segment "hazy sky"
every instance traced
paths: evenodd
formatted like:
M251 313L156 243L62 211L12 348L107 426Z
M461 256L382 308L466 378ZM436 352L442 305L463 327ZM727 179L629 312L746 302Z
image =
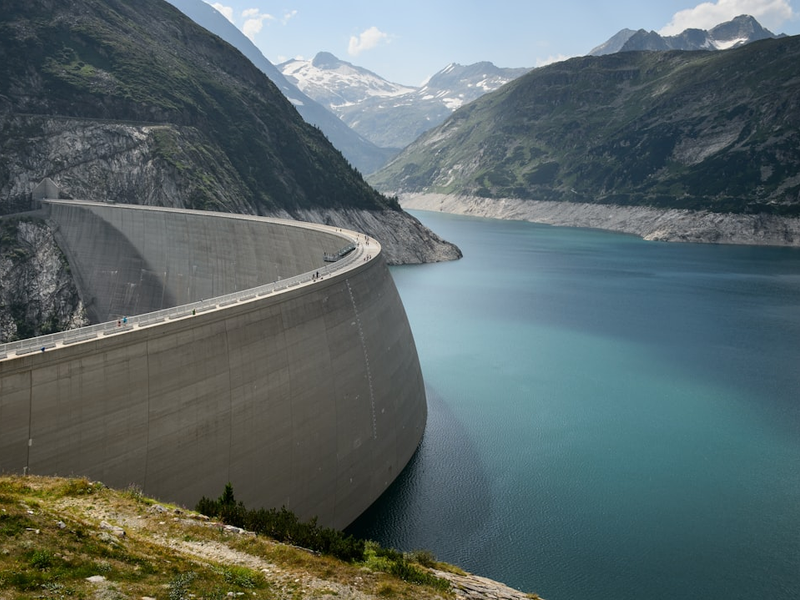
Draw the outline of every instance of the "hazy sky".
M311 59L319 51L331 52L341 59L366 68L393 82L415 86L453 61L465 65L485 60L501 67L532 67L587 53L623 28L654 30L664 35L678 33L689 27L707 29L741 14L750 14L771 31L791 35L800 34L800 0L717 0L701 3L683 0L498 0L491 1L461 0L206 0L243 31L272 63L277 64L291 58Z

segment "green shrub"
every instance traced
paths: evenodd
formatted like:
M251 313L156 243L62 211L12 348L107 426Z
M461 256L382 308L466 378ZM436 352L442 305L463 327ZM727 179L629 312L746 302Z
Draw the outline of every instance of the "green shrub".
M450 585L447 580L437 577L428 571L412 563L416 555L417 562L422 565L418 558L435 565L436 561L431 553L426 551L420 551L407 555L391 548L383 548L374 542L368 542L366 548L366 566L372 570L385 572L393 575L407 582L429 586L441 591L446 591L450 589Z
M228 482L222 495L215 501L202 496L196 507L197 511L207 516L218 519L229 525L240 527L282 542L299 546L349 562L358 562L364 560L364 541L345 534L338 530L318 526L316 518L306 522L301 522L294 513L283 507L279 510L274 509L246 509L243 503L236 501L231 484Z
M195 572L181 573L171 580L168 587L169 590L168 595L169 600L187 600L190 596L189 591L189 587L196 576Z
M417 551L408 555L391 548L382 548L378 544L357 539L338 530L318 526L316 518L306 522L300 521L296 515L284 507L280 509L246 509L243 503L236 502L232 486L228 482L222 495L215 500L202 497L195 508L198 512L227 524L246 529L278 541L295 545L338 558L347 562L365 562L369 569L389 573L409 583L426 585L442 591L450 590L449 582L434 575L422 567L433 567L437 564L434 555L427 551ZM246 568L236 573L222 573L227 581L245 588L250 573Z
M85 478L81 478L77 479L68 479L60 489L60 495L65 496L73 496L88 495L92 494L96 491L102 489L102 484L94 484Z
M30 566L36 569L44 571L52 567L54 561L53 554L47 550L36 550L30 555L29 562Z
M26 517L5 513L0 513L0 535L4 535L9 537L13 537L21 534L28 528L32 528L36 525Z
M435 557L432 552L425 550L417 550L410 553L409 559L425 567L432 568L437 568L437 562Z
M220 571L226 583L237 586L242 588L251 589L259 587L262 582L261 577L252 570L245 567L237 566L223 567Z

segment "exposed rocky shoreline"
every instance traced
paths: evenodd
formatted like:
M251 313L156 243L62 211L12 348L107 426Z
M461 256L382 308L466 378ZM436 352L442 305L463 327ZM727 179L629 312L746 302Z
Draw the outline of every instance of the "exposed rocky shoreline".
M291 218L359 231L378 239L383 248L387 263L391 265L414 264L449 261L461 258L462 254L459 248L453 244L444 240L419 222L415 217L404 212L391 210L377 211L354 209L318 209L314 210L303 210L291 215L287 213L273 215L278 217Z
M800 219L761 214L727 214L673 209L665 210L645 207L507 199L494 199L438 194L401 194L400 201L403 209L416 209L509 220L521 220L558 226L594 228L636 235L646 240L659 241L800 247Z

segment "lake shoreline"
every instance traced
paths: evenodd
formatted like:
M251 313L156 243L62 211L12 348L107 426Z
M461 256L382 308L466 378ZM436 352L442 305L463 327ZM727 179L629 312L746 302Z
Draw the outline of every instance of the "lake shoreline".
M411 193L400 195L401 206L406 210L423 210L506 220L520 220L557 226L591 228L636 235L649 241L795 247L800 247L800 219L763 214L751 215L675 209L659 209L648 207L508 199L491 199L475 197L425 193Z

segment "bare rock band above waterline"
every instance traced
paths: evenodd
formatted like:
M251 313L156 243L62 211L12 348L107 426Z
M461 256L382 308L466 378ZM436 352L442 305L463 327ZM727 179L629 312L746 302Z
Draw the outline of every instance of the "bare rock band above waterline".
M409 193L400 196L401 206L407 210L424 210L489 218L526 221L557 226L593 228L636 235L646 240L657 241L777 246L800 247L800 219L766 214L753 214L719 213L673 209L664 210L649 207L509 199L496 199L428 193Z

